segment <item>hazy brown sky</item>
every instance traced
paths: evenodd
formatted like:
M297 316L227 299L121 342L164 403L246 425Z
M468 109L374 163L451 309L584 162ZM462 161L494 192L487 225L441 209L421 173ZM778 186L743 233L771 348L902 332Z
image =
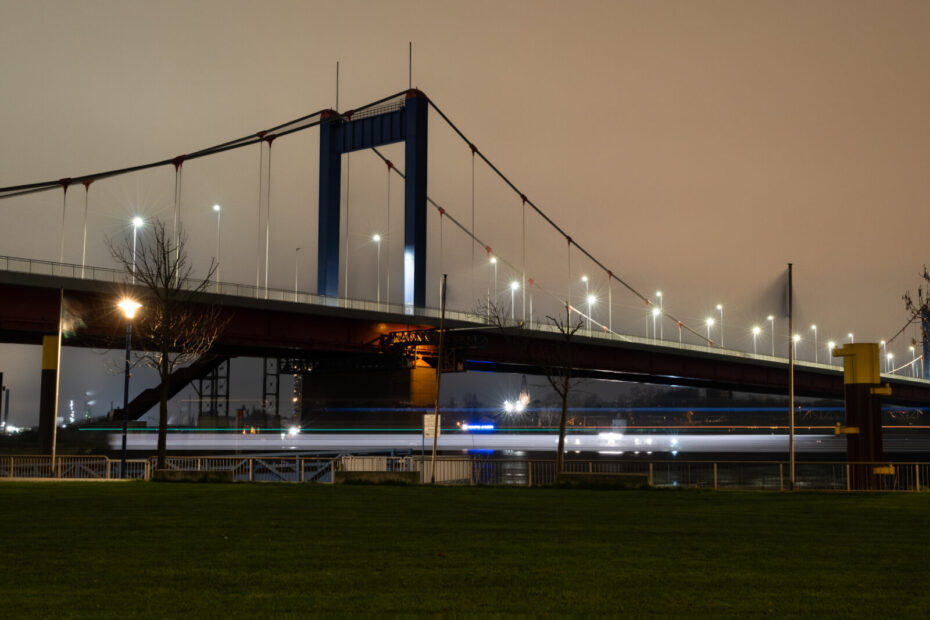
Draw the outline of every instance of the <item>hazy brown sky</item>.
M727 343L752 348L748 329L772 310L757 295L793 261L805 335L816 321L821 343L853 331L857 341L888 339L906 320L900 295L918 284L928 229L930 185L930 2L699 2L131 2L119 1L53 2L0 0L0 186L71 176L169 157L256 131L334 104L335 61L341 68L340 109L357 106L407 87L407 41L414 41L413 79L520 188L612 269L649 294L661 288L670 310L697 324L720 302L726 307ZM200 260L211 257L216 240L211 203L223 203L223 279L255 282L258 150L253 147L221 159L185 165L184 220ZM301 246L301 288L312 289L315 272L317 134L312 131L275 143L271 286L293 283L294 248ZM171 213L172 171L167 169L92 185L89 263L109 264L101 239L121 231L131 213L163 218ZM0 255L57 258L61 193L0 203ZM352 269L360 275L374 251L366 241L378 226L386 199L384 167L371 155L352 155ZM431 121L430 193L463 220L470 215L470 154L433 115ZM519 203L480 165L477 174L477 231L518 259ZM527 255L529 272L564 270L559 240L541 233ZM65 260L79 263L82 190L69 192ZM448 260L470 261L467 243L447 237ZM641 304L614 293L633 325L641 326ZM462 262L458 305L469 305L473 287ZM374 283L359 275L349 292L365 296ZM400 186L395 183L393 209L400 214ZM399 248L400 218L390 228ZM574 275L592 271L578 262Z

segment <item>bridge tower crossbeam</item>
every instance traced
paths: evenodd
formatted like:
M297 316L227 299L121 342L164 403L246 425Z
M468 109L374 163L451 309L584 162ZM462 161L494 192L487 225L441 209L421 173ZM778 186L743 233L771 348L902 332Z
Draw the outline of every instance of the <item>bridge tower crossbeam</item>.
M341 190L341 154L405 141L405 167L406 173L404 223L404 303L409 306L424 307L426 302L426 259L427 231L426 215L427 195L427 142L428 98L419 90L409 90L402 105L353 120L351 111L341 115L333 111L324 112L320 127L318 260L318 294L338 298L339 290L340 206Z

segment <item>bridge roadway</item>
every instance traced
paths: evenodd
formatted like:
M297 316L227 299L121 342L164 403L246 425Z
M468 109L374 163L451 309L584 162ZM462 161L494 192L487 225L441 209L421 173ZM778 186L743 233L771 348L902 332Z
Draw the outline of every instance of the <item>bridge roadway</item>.
M379 337L388 332L435 328L439 321L437 310L364 301L327 298L291 291L267 290L249 286L221 283L217 292L202 292L191 298L192 305L217 305L228 323L215 348L222 355L262 357L293 357L347 353L380 354ZM82 320L79 328L64 340L66 345L118 349L124 345L125 321L115 307L116 300L132 291L142 299L144 291L119 282L125 275L115 270L88 267L82 280L79 266L0 257L0 342L40 344L42 335L57 333L59 291L64 289L67 315ZM573 339L571 351L575 376L670 385L693 386L758 393L787 393L787 360L760 355L624 336L624 340L580 333ZM535 374L545 373L545 359L557 366L560 336L550 331L483 325L475 315L447 313L447 325L452 329L466 329L486 337L486 347L458 350L459 362L468 369ZM841 367L799 362L795 372L796 395L843 399ZM930 382L896 375L882 375L892 387L892 395L883 402L906 406L930 406Z

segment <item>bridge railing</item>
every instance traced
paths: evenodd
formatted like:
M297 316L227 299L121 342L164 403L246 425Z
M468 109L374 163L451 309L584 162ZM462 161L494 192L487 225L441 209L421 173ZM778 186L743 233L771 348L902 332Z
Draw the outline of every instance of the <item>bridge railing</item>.
M432 480L432 460L428 457L346 456L334 457L268 456L170 456L166 461L167 469L187 471L232 471L235 481L300 482L333 483L336 471L395 471L418 472L421 484ZM777 461L633 461L566 460L565 471L571 473L634 473L646 475L653 486L724 489L786 490L789 486L788 463ZM798 462L796 466L796 487L800 490L854 490L864 488L883 491L907 491L930 490L930 463L886 463ZM556 483L555 462L551 459L494 459L442 456L436 460L435 483L449 485L487 485L548 486ZM121 461L103 456L59 456L12 455L0 457L0 480L114 480L119 479ZM155 470L156 458L126 460L126 478L148 480Z
M254 299L411 316L438 318L441 311L437 308L417 307L401 304L358 299L324 296L292 289L278 289L239 283L218 282L207 285L205 293ZM0 271L97 281L112 283L125 282L128 276L124 270L17 257L0 256ZM763 354L757 354L701 344L684 343L677 340L651 338L607 331L602 326L591 329L581 328L576 336L603 341L619 341L747 359L785 363L786 359ZM447 309L446 316L451 320L479 325L490 325L499 319L501 328L523 328L535 331L558 333L557 327L530 315L525 324L518 320L510 320L505 317L492 317L479 311L456 311ZM798 366L832 370L841 374L842 366L796 360ZM202 280L194 278L182 282L184 289L190 290L202 285ZM925 380L894 374L895 379L923 382Z

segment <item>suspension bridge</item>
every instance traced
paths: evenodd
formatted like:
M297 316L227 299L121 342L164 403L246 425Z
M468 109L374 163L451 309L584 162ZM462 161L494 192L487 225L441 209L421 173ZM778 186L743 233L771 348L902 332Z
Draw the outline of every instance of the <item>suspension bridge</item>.
M235 199L254 219L254 282L242 282L247 252L228 250L245 246L251 239L226 239L225 259L220 231L224 207L216 203L216 281L192 303L223 307L230 324L216 345L219 354L272 356L302 371L329 366L357 373L414 360L408 347L421 347L419 358L435 366L434 341L410 342L410 334L435 328L439 320L439 275L448 274L447 317L452 327L473 338L460 344L447 370L481 369L544 373L544 347L559 337L559 322L578 328L575 361L579 374L603 378L767 392L787 391L789 354L796 358L798 337L790 338L781 317L771 316L753 331L752 351L727 348L722 305L703 324L695 325L664 308L662 293L648 294L634 284L637 274L612 267L545 211L544 203L512 180L424 92L408 89L349 111L325 109L234 140L146 164L0 188L0 198L7 204L60 191L61 222L56 256L0 257L0 289L6 302L0 309L0 339L35 343L58 324L58 289L84 310L84 328L69 343L96 346L118 341L122 323L113 311L114 297L127 290L126 273L88 260L101 240L127 234L125 208L99 189L114 180L166 168L173 173L169 227L176 239L203 219L203 197L187 197L191 174L208 175L204 166L191 171L195 163L251 151L259 166L234 172L237 177L255 176L259 192ZM307 168L306 162L280 161L281 144L312 131L318 135L315 190L305 182L299 200L308 206L300 222L284 222L285 227L303 227L313 219L316 241L305 240L294 251L293 287L279 286L290 275L273 265L275 201L294 200L292 187L283 199L277 171L286 166ZM798 364L796 383L799 395L838 397L843 394L842 371L829 357L834 343L817 343L815 328L811 359ZM930 402L930 384L918 377L930 371L916 353L902 365L884 365L895 402L913 405ZM446 158L463 161L470 183L444 196L429 185L428 164L446 166ZM451 131L453 156L430 149L431 122ZM300 286L298 257L315 248L315 283L308 289ZM134 221L131 235L145 234L144 221ZM198 246L209 247L206 234L199 229ZM390 355L404 338L405 355ZM143 398L135 413L140 416L147 408ZM289 149L288 159L307 156ZM481 182L495 187L482 193Z

